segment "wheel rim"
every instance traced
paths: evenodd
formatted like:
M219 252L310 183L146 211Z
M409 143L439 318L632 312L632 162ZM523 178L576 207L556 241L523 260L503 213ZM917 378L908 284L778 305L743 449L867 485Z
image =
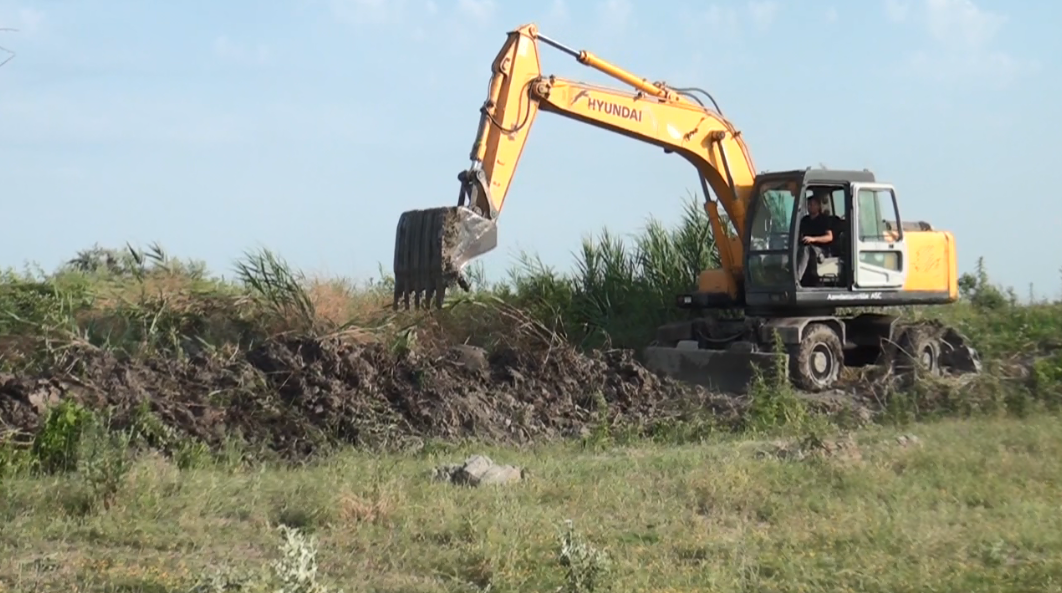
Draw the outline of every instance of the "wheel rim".
M919 356L919 361L924 369L932 372L936 370L936 364L937 362L934 349L933 349L932 345L927 344L922 349Z
M809 369L811 378L817 383L823 383L829 381L832 376L836 363L834 359L833 353L827 345L823 344L819 344L814 347L811 352Z

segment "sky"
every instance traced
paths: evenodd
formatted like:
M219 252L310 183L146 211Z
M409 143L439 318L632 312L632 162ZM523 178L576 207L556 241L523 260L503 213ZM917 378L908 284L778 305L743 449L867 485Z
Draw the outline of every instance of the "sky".
M896 185L904 220L925 220L956 233L961 271L971 271L982 255L992 278L1025 294L1031 282L1039 296L1057 296L1062 288L1062 202L1040 186L1044 173L1056 164L1062 124L1055 107L1062 90L1062 3L989 0L751 0L720 1L574 0L225 0L0 0L0 29L0 45L16 55L0 68L0 167L6 223L0 237L0 266L20 268L30 261L50 270L95 243L109 248L158 242L175 256L204 260L215 272L228 274L246 250L267 247L307 273L366 278L390 270L397 217L406 209L457 204L459 170L466 168L493 59L510 29L534 21L543 33L570 46L588 50L649 80L707 89L743 134L760 171L822 166L873 170L879 180ZM548 264L568 268L583 237L605 228L625 236L639 232L650 216L669 224L679 220L685 200L700 188L690 163L645 144L544 112L537 119L499 222L499 247L481 259L491 277L501 279L521 250L536 253ZM543 71L579 81L621 85L543 45Z

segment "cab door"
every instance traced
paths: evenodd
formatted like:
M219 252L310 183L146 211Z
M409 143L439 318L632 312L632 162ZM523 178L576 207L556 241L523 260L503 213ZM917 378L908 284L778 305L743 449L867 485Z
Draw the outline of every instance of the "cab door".
M854 277L854 289L862 290L901 289L905 283L907 270L907 251L894 187L890 184L872 183L852 183L853 198L852 229Z

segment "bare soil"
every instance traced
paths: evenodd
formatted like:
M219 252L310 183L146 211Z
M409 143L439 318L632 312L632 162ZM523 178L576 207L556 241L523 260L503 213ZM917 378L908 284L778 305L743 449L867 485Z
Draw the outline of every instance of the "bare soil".
M738 421L741 404L733 399L659 377L639 364L630 351L610 351L585 355L565 346L531 352L505 347L490 352L467 346L438 346L429 351L395 352L380 344L359 344L339 338L281 337L231 359L204 356L181 360L166 358L122 360L107 352L86 347L68 357L74 363L38 376L0 375L0 421L27 436L38 431L50 405L69 398L93 409L108 409L118 427L131 425L146 407L176 436L191 436L214 448L222 446L228 436L238 436L250 444L289 457L302 457L340 443L375 448L407 447L425 439L453 440L467 438L499 443L524 443L583 433L603 419L645 430L696 411L711 411L724 423Z

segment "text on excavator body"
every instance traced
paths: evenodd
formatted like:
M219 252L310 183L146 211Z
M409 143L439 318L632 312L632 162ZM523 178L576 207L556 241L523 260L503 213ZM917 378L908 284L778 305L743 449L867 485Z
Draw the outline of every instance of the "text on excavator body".
M588 97L588 106L590 110L602 112L609 115L640 122L642 121L642 110L633 108L613 102Z

